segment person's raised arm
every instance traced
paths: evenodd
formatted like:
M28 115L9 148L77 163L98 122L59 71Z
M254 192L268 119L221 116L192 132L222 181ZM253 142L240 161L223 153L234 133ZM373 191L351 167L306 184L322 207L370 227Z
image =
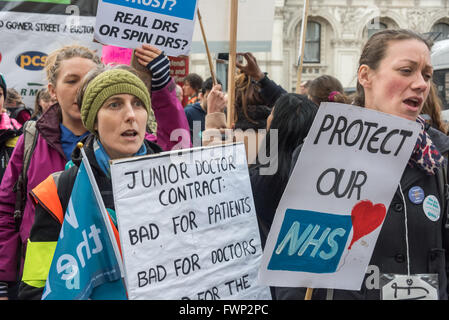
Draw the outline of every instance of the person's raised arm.
M253 54L248 52L246 53L238 53L237 56L242 56L246 59L246 64L243 64L236 62L236 67L242 72L254 79L259 85L261 89L260 93L264 101L269 107L273 107L276 101L279 97L288 92L278 85L272 80L268 78L267 74L262 72L258 64L256 59Z
M207 97L207 114L217 113L215 112L223 113L227 105L227 100L225 95L222 91L222 88L220 84L216 84L212 89Z
M223 136L225 132L226 126L226 117L224 111L227 105L227 100L225 95L222 91L221 84L216 84L209 93L207 97L207 114L205 120L205 130L202 135L202 145L215 145L223 143Z

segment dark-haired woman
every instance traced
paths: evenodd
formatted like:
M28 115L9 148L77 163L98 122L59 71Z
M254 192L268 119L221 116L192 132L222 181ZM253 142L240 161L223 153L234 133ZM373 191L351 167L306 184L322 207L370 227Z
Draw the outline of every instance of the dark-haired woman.
M318 109L315 104L303 95L289 93L282 96L278 99L270 115L267 120L267 128L268 132L265 141L266 146L270 161L268 164L261 163L259 154L258 163L250 167L250 175L256 211L259 223L262 246L264 247L276 210L288 180L291 167L293 151L302 144L310 129Z
M429 94L433 72L430 57L431 45L421 36L411 31L402 29L380 31L371 37L365 45L359 62L357 92L355 105L375 110L418 122L422 129L398 187L394 195L378 238L369 264L371 267L359 291L313 289L312 299L353 299L362 300L371 299L376 300L382 298L380 276L389 273L389 277L406 276L417 284L420 279L430 278L430 275L437 275L433 298L448 300L447 265L447 251L449 240L447 225L447 198L440 182L444 177L442 168L446 165L443 157L449 150L449 138L439 131L432 128L426 129L424 121L419 115ZM276 288L276 298L281 299L304 299L306 288ZM426 208L432 202L433 212L431 216Z

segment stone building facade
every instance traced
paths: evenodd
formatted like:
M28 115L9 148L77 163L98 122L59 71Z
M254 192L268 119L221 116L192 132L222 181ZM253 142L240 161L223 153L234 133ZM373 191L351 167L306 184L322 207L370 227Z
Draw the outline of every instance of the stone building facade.
M433 41L449 37L449 0L309 0L307 42L305 48L305 58L301 80L309 80L324 74L329 74L338 78L346 88L355 87L358 61L363 45L371 34L383 28L407 28L422 33L426 33ZM255 53L257 59L262 70L268 72L270 77L288 90L292 91L296 89L300 35L304 4L303 0L276 0L272 47L271 52ZM207 77L207 61L204 54L196 54L191 57L190 71Z

